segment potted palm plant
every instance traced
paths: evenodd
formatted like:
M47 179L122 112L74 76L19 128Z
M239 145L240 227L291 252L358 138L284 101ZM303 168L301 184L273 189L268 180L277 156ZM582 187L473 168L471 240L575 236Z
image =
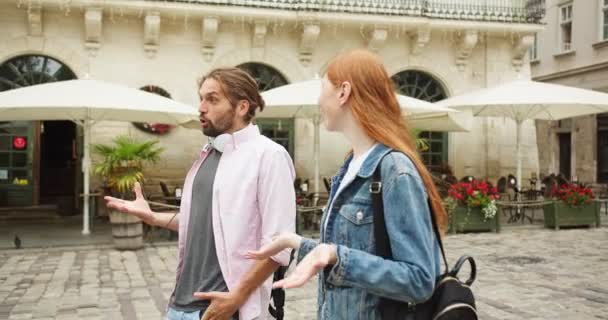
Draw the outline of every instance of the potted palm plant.
M418 151L423 152L428 150L429 146L427 139L423 138L420 137L421 130L414 128L410 129L410 133L413 138L414 138L414 142Z
M112 144L93 144L93 153L101 157L101 161L97 162L94 167L94 173L102 178L106 187L106 192L115 197L126 199L134 199L132 190L136 182L143 182L144 178L143 171L144 165L156 163L164 149L157 146L158 141L140 141L124 135L115 138ZM109 214L115 247L122 250L133 249L140 249L143 245L143 227L140 218L113 210L109 210Z

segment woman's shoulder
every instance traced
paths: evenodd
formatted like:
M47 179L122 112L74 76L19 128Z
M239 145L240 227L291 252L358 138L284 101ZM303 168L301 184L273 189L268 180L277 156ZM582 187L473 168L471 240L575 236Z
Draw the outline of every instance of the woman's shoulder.
M392 176L405 174L421 179L420 175L412 159L407 155L400 151L396 150L391 150L382 160L382 170L383 176L386 175Z

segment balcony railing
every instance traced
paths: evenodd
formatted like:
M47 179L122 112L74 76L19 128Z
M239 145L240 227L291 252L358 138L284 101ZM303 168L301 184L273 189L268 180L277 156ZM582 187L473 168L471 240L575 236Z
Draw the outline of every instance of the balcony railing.
M294 11L333 12L342 12L351 13L425 17L443 19L481 21L516 23L540 23L545 13L545 0L174 0L174 2L181 2L190 3L195 2L203 4L236 6L258 8L280 9ZM149 0L153 1L167 1L165 0Z

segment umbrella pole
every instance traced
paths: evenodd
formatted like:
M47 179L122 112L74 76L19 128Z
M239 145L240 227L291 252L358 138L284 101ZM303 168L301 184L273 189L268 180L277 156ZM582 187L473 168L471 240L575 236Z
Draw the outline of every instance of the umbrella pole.
M520 200L521 198L521 191L522 191L521 187L522 183L522 165L521 142L521 133L523 120L516 120L516 146L517 166L517 191L518 189L517 199ZM519 215L521 209L518 205L517 212Z
M314 124L314 150L315 172L315 180L314 191L315 193L313 197L313 203L315 206L318 202L319 196L319 191L320 169L320 115L315 115L313 120Z
M90 166L90 150L89 146L90 142L91 126L90 120L86 119L84 122L84 151L82 163L82 168L84 176L83 195L84 204L83 205L83 226L82 235L90 235L89 216L89 202Z

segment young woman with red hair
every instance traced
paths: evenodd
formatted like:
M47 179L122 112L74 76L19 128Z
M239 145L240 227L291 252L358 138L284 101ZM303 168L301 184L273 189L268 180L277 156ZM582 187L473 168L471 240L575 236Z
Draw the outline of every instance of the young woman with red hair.
M378 57L366 50L356 50L340 55L331 62L323 79L319 105L325 127L330 131L342 132L353 148L336 176L332 178L330 198L321 223L321 238L319 242L292 234L281 234L269 245L248 253L250 258L264 258L289 247L298 249L298 266L290 276L275 283L275 287L291 288L300 286L319 273L318 319L363 319L367 320L380 319L381 297L415 304L429 298L441 273L441 253L434 233L430 214L433 213L439 226L446 226L446 215L430 174L417 153L414 142L400 109L391 79ZM391 260L377 256L373 224L372 194L370 188L374 171L380 171L385 223L392 254Z

